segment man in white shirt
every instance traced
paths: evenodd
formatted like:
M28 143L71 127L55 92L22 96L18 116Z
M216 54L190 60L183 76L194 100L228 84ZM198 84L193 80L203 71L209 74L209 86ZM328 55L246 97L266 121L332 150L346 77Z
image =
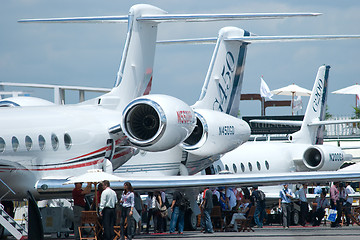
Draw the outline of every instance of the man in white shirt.
M236 197L232 189L233 188L227 187L226 190L226 202L229 208L229 210L231 210L237 205L236 198Z
M283 210L282 211L283 219L283 227L287 229L290 225L290 221L291 207L292 198L294 197L292 192L291 189L288 188L288 184L283 184L284 188L280 191L279 197L279 209Z
M351 214L351 209L353 201L353 197L350 197L349 194L355 194L355 192L353 188L351 187L350 182L346 182L346 190L345 188L346 196L346 200L344 208L346 220L346 225L349 226L350 222L350 218L351 217L347 216Z
M118 202L116 193L110 187L110 182L106 180L104 181L103 182L103 186L104 190L101 195L100 205L99 208L100 214L103 218L104 238L104 240L112 240L114 237L114 225L116 221L116 214L115 207L117 202Z

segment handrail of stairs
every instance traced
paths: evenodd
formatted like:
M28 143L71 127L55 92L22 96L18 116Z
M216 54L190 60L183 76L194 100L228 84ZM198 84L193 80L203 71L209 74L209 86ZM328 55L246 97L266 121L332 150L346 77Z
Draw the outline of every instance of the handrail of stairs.
M8 189L8 190L4 195L0 197L0 202L8 193L12 192L15 196L16 194L5 182L1 179L0 178L0 182L5 185Z

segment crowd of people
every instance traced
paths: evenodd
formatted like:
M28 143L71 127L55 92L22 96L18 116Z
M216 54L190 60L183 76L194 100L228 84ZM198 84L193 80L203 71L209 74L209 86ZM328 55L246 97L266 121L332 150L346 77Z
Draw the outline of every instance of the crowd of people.
M154 233L163 233L167 231L169 209L171 210L170 233L173 234L177 228L179 234L183 234L184 228L184 216L186 208L191 207L183 192L177 191L173 192L173 199L170 205L164 191L149 192L144 203L138 192L135 192L130 182L124 182L124 190L121 197L118 197L114 190L110 189L110 181L104 181L98 185L97 193L91 206L92 210L98 209L100 220L103 229L102 240L114 239L114 227L117 223L120 227L120 238L131 240L135 234L139 234L142 230L142 220L144 215L146 215L146 224L145 233L149 233L150 229L153 228ZM82 190L82 183L76 183L72 193L74 201L74 205L73 209L74 215L74 235L76 240L80 239L79 229L78 227L82 225L81 218L82 211L90 210L86 206L85 196L91 192L92 183L88 183L86 187ZM152 220L153 226L150 225Z
M253 217L256 227L262 228L265 215L265 193L257 188L259 187L255 185L249 190L246 188L226 187L222 187L210 189L207 188L198 195L198 202L202 210L201 226L205 234L206 233L213 233L213 228L211 218L211 212L212 208L218 206L222 213L221 217L224 221L225 224L224 229L228 231L238 231L237 220L246 220L252 206L256 209Z
M353 201L353 197L350 195L355 193L349 181L345 184L341 182L334 182L330 188L330 201L326 198L327 192L326 188L321 188L319 183L314 189L314 194L316 194L315 200L312 204L313 210L313 214L309 216L309 202L307 198L307 184L303 184L294 194L288 187L288 184L284 184L279 194L279 208L282 213L282 220L284 229L289 228L290 224L290 214L292 205L294 201L297 201L300 207L300 214L299 225L305 226L307 222L312 223L312 226L319 226L325 215L325 210L328 208L333 210L336 214L336 218L331 221L331 227L340 227L341 218L344 214L346 221L346 225L349 226L350 220L351 209Z
M174 191L170 203L164 191L148 192L146 199L142 201L139 193L134 190L130 182L124 182L124 192L119 197L110 187L110 181L104 181L98 185L95 203L91 207L98 210L103 228L103 240L114 239L114 225L120 225L121 239L132 239L135 234L149 233L151 229L155 233L183 234L184 228L184 218L186 210L190 208L190 201L183 191ZM254 208L253 215L255 227L262 228L266 215L265 194L255 184L252 188L221 187L215 188L206 188L198 194L197 202L201 210L201 228L204 233L214 233L214 228L212 218L212 211L215 206L221 211L221 219L225 222L224 229L231 231L238 231L237 220L245 220L248 216L250 209ZM290 227L290 214L293 202L297 201L300 207L300 225L305 226L308 222L318 227L325 214L325 208L337 209L337 218L330 226L338 227L342 213L346 213L346 224L349 225L350 220L347 215L350 211L353 199L348 195L355 193L349 182L345 184L334 182L330 189L330 202L326 197L327 192L318 185L313 192L318 195L312 205L313 213L309 218L309 202L307 198L307 183L294 192L285 183L279 193L279 203L278 207L282 215L282 224L285 229ZM76 183L73 190L74 208L74 227L75 239L79 239L78 227L81 226L81 212L86 210L85 195L90 193L92 184L88 183L86 187L82 190L82 183ZM142 220L146 221L146 227L142 228ZM170 220L169 229L166 228Z

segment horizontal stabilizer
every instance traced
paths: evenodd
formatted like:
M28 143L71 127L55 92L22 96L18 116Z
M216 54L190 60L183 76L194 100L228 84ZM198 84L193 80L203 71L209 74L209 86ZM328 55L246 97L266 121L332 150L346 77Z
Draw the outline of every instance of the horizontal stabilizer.
M293 17L305 17L318 16L322 13L244 13L242 14L177 14L155 15L147 15L137 18L138 21L146 21L169 22L176 22L180 21L191 22L216 21L237 20L245 20L268 19L273 19Z
M322 121L312 122L307 125L312 126L329 125L337 124L354 123L360 123L360 119L350 119L346 120L332 120Z
M184 39L166 40L161 40L157 41L157 44L167 44L165 45L174 44L215 44L217 41L217 37L213 37L209 38L200 38L188 39Z
M86 17L82 17L62 18L54 18L34 19L22 19L17 22L21 23L42 22L45 23L82 23L86 22L101 23L127 23L128 21L128 17L129 16L126 15L122 16L102 16Z
M261 120L254 119L249 121L251 122L249 123L262 123L266 124L281 125L297 126L301 126L302 125L302 121L283 120Z
M360 147L358 146L350 146L344 147L340 146L341 149L344 150L353 150L360 149Z
M257 36L252 34L251 36L237 37L229 37L223 40L228 41L241 41L251 43L257 43L280 42L293 42L306 41L327 40L333 40L356 39L360 39L360 35L303 35L295 36L297 35L285 36ZM165 40L157 41L158 44L215 44L217 39L218 38L201 38L187 39L169 40Z
M268 19L273 19L293 17L305 17L318 16L322 13L245 13L243 14L172 14L150 15L145 15L141 16L136 19L138 21L167 22L177 22L181 21L190 22L223 21L232 20L245 20ZM52 23L80 23L84 22L105 23L124 23L128 22L128 15L124 16L104 16L82 17L58 18L31 19L22 19L17 22L24 23L37 22Z
M302 121L281 120L260 120L254 119L249 121L251 122L249 123L261 123L268 124L281 125L300 126L302 125ZM331 125L335 124L354 123L360 123L360 119L349 119L347 120L334 120L320 121L309 123L308 126L312 126Z

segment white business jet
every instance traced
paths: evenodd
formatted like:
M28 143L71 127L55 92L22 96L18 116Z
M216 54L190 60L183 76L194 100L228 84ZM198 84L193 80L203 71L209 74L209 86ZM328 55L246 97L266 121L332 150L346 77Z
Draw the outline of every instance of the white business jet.
M2 108L0 122L0 187L0 194L12 189L12 193L6 195L4 199L23 199L29 190L36 198L58 197L52 194L40 196L35 186L44 180L47 184L40 184L42 189L56 189L60 196L65 196L70 192L64 193L62 184L67 178L85 173L88 169L103 169L110 172L123 164L140 149L148 151L163 151L172 148L185 140L193 131L197 122L209 118L224 119L231 118L231 128L224 127L222 132L224 143L229 139L232 150L246 139L229 138L234 134L248 133L248 126L243 127L243 121L220 112L208 111L195 111L181 100L165 95L148 95L151 89L157 30L157 26L160 22L183 21L209 21L243 19L262 19L320 15L312 13L211 14L169 14L162 10L150 5L140 4L132 7L127 16L34 19L18 21L23 23L36 22L128 22L128 31L115 86L111 92L79 104L61 106L55 105L45 106ZM192 140L183 145L185 151L191 150L194 144ZM221 97L216 104L219 108L223 101ZM210 154L219 154L215 150Z
M284 144L287 154L283 154L282 150L277 151L279 147L269 146L262 148L262 145L252 145L247 142L219 159L221 154L212 154L212 152L227 153L229 148L224 148L222 137L224 132L235 140L237 136L231 134L232 125L226 124L221 127L217 125L219 118L210 120L198 122L196 130L182 145L186 147L186 143L195 142L194 146L186 151L179 146L163 152L154 153L142 151L114 172L123 176L134 175L140 176L146 173L156 176L187 175L192 175L210 166L207 172L213 174L224 170L226 165L229 172L245 173L243 172L259 173L259 171L274 172L295 171L287 165L293 165L293 160L289 161L289 156L297 153ZM186 43L213 43L216 39L216 44L202 91L199 100L192 106L197 112L201 109L211 109L226 113L236 117L238 114L247 48L250 43L295 41L328 40L359 38L359 35L290 36L259 36L235 27L227 27L220 30L217 38L176 40L170 41L161 41L161 43L171 44ZM303 157L297 157L297 170L306 171L305 165L300 162ZM336 170L344 161L337 161L333 168L325 166L320 170ZM317 130L313 127L304 126L302 132L306 133ZM300 151L307 145L301 144L301 149L297 144L292 146ZM296 136L293 142L300 142L301 136ZM283 163L279 167L269 166L278 164L279 162ZM252 146L247 148L243 151L241 146ZM317 117L309 116L312 122ZM270 164L270 160L276 159L274 163ZM342 151L336 148L336 154ZM259 151L258 148L269 150ZM320 169L314 166L313 170ZM296 125L302 124L295 121ZM274 152L278 153L271 157ZM321 114L325 113L322 109ZM224 160L228 161L223 164ZM323 72L318 74L326 74Z
M303 121L254 120L250 121L254 123L260 124L280 124L301 126L301 130L289 136L288 142L275 142L271 141L261 142L248 142L221 157L221 160L214 163L209 172L216 173L225 170L235 174L250 173L284 172L309 171L331 171L338 170L343 163L352 159L352 155L346 153L339 147L328 145L323 145L324 129L324 125L329 124L348 123L359 122L359 119L349 120L339 120L325 121L326 104L328 93L328 81L330 66L321 66L318 71L314 84L311 97L310 97Z

